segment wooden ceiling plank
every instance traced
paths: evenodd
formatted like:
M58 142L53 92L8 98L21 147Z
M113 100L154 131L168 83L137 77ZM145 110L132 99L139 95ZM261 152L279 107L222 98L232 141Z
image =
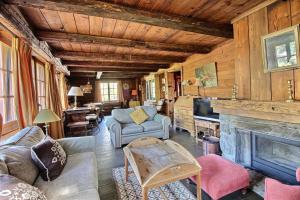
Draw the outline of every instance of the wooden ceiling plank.
M102 33L101 35L105 37L112 37L115 27L116 23L116 19L114 19L104 18L103 21L102 29Z
M159 56L154 56L148 57L150 56L136 55L115 54L91 53L83 52L81 52L59 51L54 51L53 53L55 57L62 58L60 59L67 60L88 61L116 61L127 62L132 63L130 62L151 63L164 64L176 62L181 62L185 61L186 57L179 57L163 56L165 57Z
M187 45L167 43L149 42L134 40L123 39L106 37L87 35L70 33L56 32L45 31L41 31L36 33L38 37L42 40L49 42L53 41L66 42L86 43L87 44L111 45L117 47L129 47L139 49L146 50L173 51L178 52L197 53L210 53L211 48L207 46Z
M80 14L74 14L75 22L78 32L78 33L83 34L89 34L90 32L90 28L89 24L90 24L89 20L89 16L88 15Z
M60 18L63 25L63 27L64 31L72 33L76 33L78 32L77 29L75 21L74 15L73 13L63 12L58 12Z
M30 21L32 22L34 27L38 27L42 30L49 30L50 28L50 27L45 18L41 12L40 9L34 8L27 8L23 7L25 8L21 8L21 11L26 11L21 13L30 13L30 15L25 15L25 18Z
M54 57L50 50L48 46L45 42L41 42L36 38L31 29L31 28L28 23L23 16L18 8L14 6L5 4L1 1L0 2L0 23L16 35L23 38L31 45L34 51L46 60L56 66L56 70L69 74L69 72L66 67L62 65L59 59L54 58Z
M71 12L79 14L84 14L92 16L97 16L107 18L117 19L139 23L162 27L168 28L209 35L228 38L232 38L233 36L232 25L228 24L217 24L210 22L206 22L198 19L185 17L176 15L169 15L161 13L142 10L126 6L123 6L102 1L90 0L91 1L72 0L74 1L64 0L48 0L44 1L36 0L6 0L6 2L17 5L23 7L30 7L67 12Z
M59 17L56 16L59 16L57 11L48 10L42 9L41 12L42 14L45 18L51 29L52 30L56 31L60 31L64 30L64 27Z

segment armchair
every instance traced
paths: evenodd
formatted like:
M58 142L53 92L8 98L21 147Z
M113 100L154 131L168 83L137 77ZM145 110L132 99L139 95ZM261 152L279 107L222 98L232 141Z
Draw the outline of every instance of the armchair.
M140 106L146 112L149 117L146 121L139 125L135 124L130 117L130 113L134 111L134 108L122 109L114 109L112 112L112 116L106 120L106 125L110 133L111 139L113 144L116 148L120 148L123 144L127 144L136 139L142 137L153 137L165 139L169 139L169 126L171 125L171 121L169 117L164 115L158 114L156 108L153 106Z

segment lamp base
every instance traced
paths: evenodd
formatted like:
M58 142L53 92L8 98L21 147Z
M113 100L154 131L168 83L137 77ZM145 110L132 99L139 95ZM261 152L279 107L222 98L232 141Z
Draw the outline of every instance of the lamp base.
M50 136L48 134L48 130L49 124L47 123L46 122L44 126L43 126L45 129L45 135L48 136Z

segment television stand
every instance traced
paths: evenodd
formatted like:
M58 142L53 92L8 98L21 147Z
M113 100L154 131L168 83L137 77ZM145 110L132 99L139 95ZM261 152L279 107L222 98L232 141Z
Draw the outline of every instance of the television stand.
M201 141L203 140L198 137L198 132L200 131L204 131L202 132L207 133L212 136L219 137L220 137L220 123L215 121L215 120L204 119L194 118L195 129L196 137L196 142Z

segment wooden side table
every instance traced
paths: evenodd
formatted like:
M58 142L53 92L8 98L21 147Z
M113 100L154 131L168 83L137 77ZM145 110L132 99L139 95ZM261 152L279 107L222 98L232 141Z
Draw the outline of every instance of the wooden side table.
M205 132L206 131L214 133L212 135L216 137L220 137L220 124L219 122L207 121L209 120L194 119L196 135L196 141L202 141L202 140L198 138L198 132L201 130Z

